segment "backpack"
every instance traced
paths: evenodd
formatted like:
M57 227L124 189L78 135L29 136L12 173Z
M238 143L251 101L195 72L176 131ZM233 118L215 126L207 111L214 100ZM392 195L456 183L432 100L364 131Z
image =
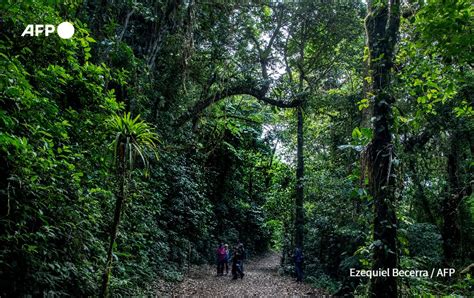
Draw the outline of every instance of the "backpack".
M246 258L246 252L243 246L240 248L241 252L241 258L244 259Z
M238 246L236 250L235 256L236 254L237 259L241 260L245 259L246 255L245 257L245 251L243 247L244 246Z

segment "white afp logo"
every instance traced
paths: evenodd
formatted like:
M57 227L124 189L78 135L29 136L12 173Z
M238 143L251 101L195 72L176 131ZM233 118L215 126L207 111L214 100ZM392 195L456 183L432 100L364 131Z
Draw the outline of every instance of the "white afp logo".
M55 26L50 24L29 24L25 29L21 35L22 36L39 36L43 34L47 36L55 31ZM66 39L70 39L73 35L75 31L74 27L71 23L67 22L63 22L57 26L57 33L60 38Z

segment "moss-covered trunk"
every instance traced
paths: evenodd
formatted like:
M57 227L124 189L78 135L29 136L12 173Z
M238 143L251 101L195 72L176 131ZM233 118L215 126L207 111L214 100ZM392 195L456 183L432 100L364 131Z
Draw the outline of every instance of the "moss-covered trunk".
M395 173L392 162L394 154L391 129L392 121L392 105L395 101L390 92L391 80L396 40L400 22L400 5L399 0L387 0L383 1L369 1L366 22L367 43L369 52L369 69L371 85L373 96L373 120L374 136L367 150L368 156L370 190L374 204L374 223L373 228L374 242L373 261L372 270L386 269L390 270L398 266L397 236L397 223L395 205ZM397 297L397 282L395 277L390 275L386 277L376 277L371 280L370 295L374 297Z

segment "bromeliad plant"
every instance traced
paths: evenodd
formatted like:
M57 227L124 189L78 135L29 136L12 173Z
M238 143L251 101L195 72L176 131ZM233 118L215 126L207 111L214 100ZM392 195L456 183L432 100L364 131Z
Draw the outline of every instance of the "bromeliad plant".
M145 175L148 175L149 167L149 162L147 153L152 153L156 156L156 152L158 137L150 125L143 121L139 120L140 116L132 118L130 112L122 116L114 115L109 124L112 130L116 132L115 139L112 144L114 151L114 165L117 184L116 199L114 216L110 232L110 240L107 253L107 261L103 276L102 285L100 296L104 297L108 295L108 287L112 266L112 257L116 239L122 211L127 197L127 185L130 178L131 171L133 170L135 158L139 156L144 165Z

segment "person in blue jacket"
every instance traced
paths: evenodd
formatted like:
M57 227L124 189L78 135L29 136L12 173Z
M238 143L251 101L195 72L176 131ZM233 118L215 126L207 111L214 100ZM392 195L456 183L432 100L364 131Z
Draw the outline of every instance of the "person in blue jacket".
M225 251L226 253L224 262L225 266L225 275L227 275L229 271L230 252L228 244L225 244Z
M299 246L295 250L294 257L295 269L297 277L297 282L302 282L303 280L303 264L304 258L302 250Z

